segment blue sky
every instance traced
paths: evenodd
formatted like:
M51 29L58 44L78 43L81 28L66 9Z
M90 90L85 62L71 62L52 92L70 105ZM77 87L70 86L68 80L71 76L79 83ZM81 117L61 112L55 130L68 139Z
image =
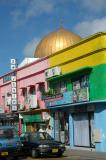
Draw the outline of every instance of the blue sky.
M78 34L82 37L85 37L101 31L106 31L106 0L0 0L0 76L4 75L10 71L10 59L12 58L16 58L19 64L26 57L33 57L33 54L37 44L41 38L50 32L54 31L59 28L61 19L62 19L63 24L64 28L65 28Z

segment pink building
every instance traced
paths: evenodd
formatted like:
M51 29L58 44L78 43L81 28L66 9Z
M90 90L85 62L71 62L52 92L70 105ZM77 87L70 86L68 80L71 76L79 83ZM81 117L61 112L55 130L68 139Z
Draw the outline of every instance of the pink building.
M8 123L13 124L15 123L18 127L19 125L20 133L23 131L32 131L36 129L37 129L38 125L35 124L44 123L49 120L49 113L48 109L46 109L44 101L41 98L41 92L47 90L47 83L45 79L45 71L48 67L48 63L47 58L40 58L42 59L38 59L33 62L29 64L23 65L25 66L20 67L15 70L16 75L17 95L17 107L16 111L14 111L12 110L11 101L12 93L11 79L11 75L13 75L14 71L9 73L5 75L0 78L0 104L2 116L4 115L5 117L3 123ZM19 115L19 120L18 118ZM20 122L20 126L19 124Z

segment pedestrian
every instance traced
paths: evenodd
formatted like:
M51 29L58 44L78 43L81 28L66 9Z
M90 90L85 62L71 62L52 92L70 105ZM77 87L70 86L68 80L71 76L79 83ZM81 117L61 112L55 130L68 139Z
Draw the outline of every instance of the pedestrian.
M46 130L47 133L51 136L52 136L52 129L50 125L49 124Z
M43 126L41 126L38 131L41 132L46 132L46 130L44 130Z

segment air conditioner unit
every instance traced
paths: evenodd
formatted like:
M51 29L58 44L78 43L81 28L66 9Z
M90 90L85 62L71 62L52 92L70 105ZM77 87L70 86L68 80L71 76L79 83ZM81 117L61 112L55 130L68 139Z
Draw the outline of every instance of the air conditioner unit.
M62 74L61 73L61 68L57 66L53 68L52 69L52 75L54 76Z
M49 69L45 71L45 77L48 78L52 77L53 76L52 71L52 69Z
M19 110L24 110L24 105L23 104L19 104L18 109Z
M9 105L11 105L11 97L6 97L6 103L7 107Z

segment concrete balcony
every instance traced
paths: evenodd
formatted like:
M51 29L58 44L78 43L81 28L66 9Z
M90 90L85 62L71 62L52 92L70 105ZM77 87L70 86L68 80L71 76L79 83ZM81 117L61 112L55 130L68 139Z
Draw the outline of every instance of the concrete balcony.
M65 104L69 103L73 103L72 98L73 92L71 91L67 91L69 92L64 92L64 93L53 96L49 97L51 96L45 98L45 102L47 107L52 106Z
M48 108L51 107L60 105L71 104L83 102L85 102L89 101L89 95L88 88L86 87L84 88L82 88L78 90L74 91L68 91L63 93L59 95L55 95L47 97L46 95L45 99L45 103Z

